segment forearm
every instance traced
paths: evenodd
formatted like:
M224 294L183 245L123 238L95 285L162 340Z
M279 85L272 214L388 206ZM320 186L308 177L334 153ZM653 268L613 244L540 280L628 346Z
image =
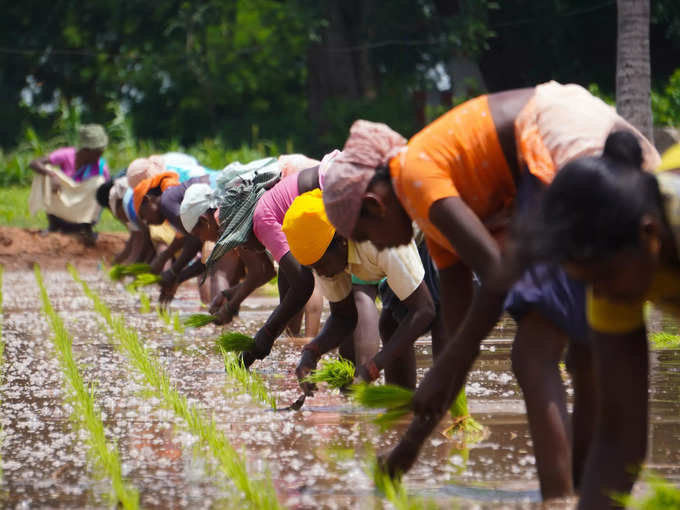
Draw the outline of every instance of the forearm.
M190 279L198 276L202 274L205 270L205 266L201 261L196 261L185 268L180 272L177 278L177 283L180 284Z
M44 175L48 175L52 172L48 169L46 165L48 162L47 158L39 158L34 160L29 164L29 168L33 171L39 174Z
M353 334L355 325L350 320L343 317L338 317L331 314L318 336L309 343L314 346L313 349L318 352L318 357L338 347L346 339Z
M406 352L419 337L427 331L431 324L433 319L433 313L429 310L413 310L402 320L393 335L384 345L382 349L374 356L373 360L377 368L381 370L390 365L393 361Z
M171 266L173 273L178 274L182 271L201 249L202 244L200 240L193 238L186 238L183 246L182 251L176 261Z

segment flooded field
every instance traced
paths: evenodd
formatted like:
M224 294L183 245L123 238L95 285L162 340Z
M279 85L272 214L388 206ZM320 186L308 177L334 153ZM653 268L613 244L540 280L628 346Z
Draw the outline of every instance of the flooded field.
M400 429L383 433L370 422L374 414L355 406L342 394L322 388L300 411L274 411L245 394L225 373L223 359L213 348L219 329L212 326L178 333L154 312L140 313L139 297L126 292L122 285L110 282L101 271L80 274L115 314L123 314L126 326L137 331L149 355L158 359L172 386L209 421L212 416L216 427L245 458L249 478L266 481L267 472L282 505L291 508L392 508L374 488L370 470L370 458L394 445ZM87 432L71 418L75 406L67 394L62 369L52 341L52 330L42 311L38 287L32 270L5 272L4 281L3 339L5 344L0 401L2 475L0 501L3 508L111 508L111 481L92 461ZM139 372L82 289L66 271L46 271L44 277L49 298L73 339L73 355L85 383L92 386L94 399L111 445L119 451L121 471L127 483L139 492L140 507L152 509L244 508L248 506L230 480L220 469L211 446L201 442L178 412L164 402ZM511 371L509 353L514 327L512 321L503 321L487 341L466 386L471 414L490 431L483 441L466 446L437 433L431 437L419 461L404 481L409 494L436 501L442 508L541 508L534 461L521 393ZM652 352L650 445L647 466L677 484L680 478L680 350ZM281 408L291 404L300 394L293 372L305 339L280 338L269 358L253 366ZM278 299L260 295L247 300L232 328L251 334L258 329ZM194 288L182 288L171 309L185 315L200 310ZM428 338L417 343L420 377L431 361ZM546 508L569 508L573 502L557 502Z

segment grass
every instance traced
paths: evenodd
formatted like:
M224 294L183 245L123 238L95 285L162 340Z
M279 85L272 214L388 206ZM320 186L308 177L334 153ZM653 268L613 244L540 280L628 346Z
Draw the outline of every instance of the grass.
M0 224L7 226L11 226L30 229L42 229L47 228L47 220L44 211L40 211L34 216L30 216L28 205L28 199L30 192L30 186L11 186L9 187L0 188ZM100 220L96 226L96 230L102 232L127 232L125 226L112 216L109 210L105 209L102 213Z
M323 360L319 368L315 370L308 376L304 380L304 382L317 383L325 382L332 388L341 388L351 384L354 378L355 368L353 363L347 359L339 358L341 359Z
M663 332L659 332L651 334L650 338L653 348L658 349L674 349L680 347L680 335Z
M183 321L184 327L195 328L199 328L205 326L214 322L215 316L210 314L206 314L196 313L197 314L192 314Z
M92 385L88 387L83 380L73 356L72 347L72 338L68 333L63 322L50 303L39 266L35 265L35 277L39 287L43 311L49 322L54 333L53 342L66 384L68 393L73 406L72 416L79 425L83 426L88 433L88 441L90 454L96 464L110 478L113 491L118 502L124 509L139 509L139 492L123 479L119 454L115 445L109 444L106 438L105 429L101 417L101 410L95 406L94 389Z
M371 465L374 483L377 488L393 506L397 510L436 510L438 507L434 501L426 501L415 497L409 496L401 481L393 479L379 467L377 462L373 461Z
M169 376L160 363L143 345L136 331L126 326L123 318L119 315L114 316L108 307L77 273L74 267L69 265L69 270L74 280L80 283L85 294L92 300L95 310L104 320L110 330L110 334L118 340L116 347L127 356L131 364L141 375L154 394L163 402L164 406L183 419L189 432L197 436L201 445L207 448L215 459L220 470L243 494L251 509L277 509L282 508L277 499L275 490L268 475L264 480L251 479L247 473L245 459L232 446L222 431L218 429L213 417L209 418L197 407L189 403L170 381Z
M244 392L249 394L255 400L263 403L276 410L276 400L268 391L261 377L256 374L249 371L244 365L240 357L221 349L224 361L225 369L228 377L236 382Z
M646 494L636 499L630 496L622 497L614 498L623 505L634 510L655 510L680 509L680 489L663 479L656 476L651 475L647 477L650 487Z
M228 352L243 352L251 350L255 348L255 340L251 337L242 333L236 332L228 332L221 335L216 341L218 347L221 351Z

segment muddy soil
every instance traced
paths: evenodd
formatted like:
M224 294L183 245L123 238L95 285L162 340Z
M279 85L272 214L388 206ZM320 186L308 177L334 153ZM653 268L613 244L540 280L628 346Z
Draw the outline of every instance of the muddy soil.
M251 477L260 477L268 469L281 502L291 508L391 508L374 489L368 466L372 455L393 446L405 423L393 431L382 433L371 422L373 415L335 391L321 390L298 412L274 412L241 393L227 377L213 343L220 330L213 326L178 334L162 322L155 313L139 314L139 298L107 280L101 271L81 269L81 274L115 312L124 313L128 325L137 329L151 352L160 359L180 391L214 418L234 446L245 452ZM41 314L37 288L32 272L24 269L5 271L3 328L5 348L0 404L2 475L0 502L4 508L108 508L108 481L92 468L84 431L77 430L69 419L71 410L46 323ZM74 354L87 382L95 383L95 395L110 437L118 443L125 476L140 492L142 508L233 508L233 489L197 449L196 438L186 432L181 421L152 397L125 356L116 351L83 291L64 270L45 270L48 295L73 337ZM438 502L441 508L541 508L536 471L521 393L510 369L509 352L515 324L505 319L486 342L467 384L470 411L488 430L488 436L476 444L465 444L442 435L446 420L428 442L416 466L404 480L409 493ZM652 352L650 439L648 466L675 483L680 483L680 350ZM253 365L283 408L300 396L293 373L304 339L280 338L269 358ZM261 326L277 299L261 295L246 300L232 328L252 334ZM184 315L200 310L195 289L185 285L171 307ZM431 352L427 337L417 342L419 377L429 367ZM574 501L552 502L547 508L570 508Z

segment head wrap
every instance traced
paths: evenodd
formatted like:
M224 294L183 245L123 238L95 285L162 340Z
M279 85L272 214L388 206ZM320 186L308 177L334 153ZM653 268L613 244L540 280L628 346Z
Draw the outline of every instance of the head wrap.
M165 161L163 157L158 155L153 155L148 158L141 158L135 159L128 167L127 172L128 184L134 189L142 180L150 178L166 171Z
M350 134L341 153L332 160L326 172L323 197L325 208L329 219L343 237L350 237L360 213L363 195L375 173L376 168L387 164L406 145L407 140L384 124L362 120L358 120L351 127Z
M82 149L104 149L108 143L108 137L103 127L98 124L85 124L80 127L79 132L79 141L78 146Z
M123 209L129 221L129 225L135 227L131 230L139 230L140 224L138 217L134 209L133 204L134 193L132 188L128 187L123 197Z
M292 203L285 215L282 228L287 238L290 250L294 257L303 265L311 265L317 262L323 257L335 234L335 229L328 219L324 207L321 190L317 188L297 197Z
M128 184L127 179L124 175L123 177L116 178L112 187L109 192L109 206L114 215L114 216L118 217L117 201L123 199L125 193L129 187Z
M278 161L281 171L281 178L284 178L290 175L295 174L305 169L312 168L319 165L320 161L308 157L302 154L287 154L278 156Z
M208 184L202 183L199 183L189 186L185 193L180 206L180 217L185 230L190 233L196 225L201 215L210 209L216 208L218 203L214 190Z
M661 158L661 161L656 171L661 172L675 169L680 168L680 143L677 143L665 151Z
M144 198L149 190L159 187L162 192L169 188L180 184L178 176L175 172L163 172L147 179L142 180L134 189L133 208L134 206L135 213L139 214L139 209Z

